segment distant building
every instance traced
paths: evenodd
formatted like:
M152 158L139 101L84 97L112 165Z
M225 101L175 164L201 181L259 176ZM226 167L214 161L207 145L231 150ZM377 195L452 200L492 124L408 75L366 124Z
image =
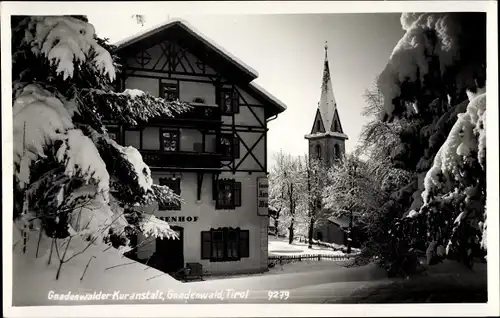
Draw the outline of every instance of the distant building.
M169 100L178 100L192 104L193 110L172 118L157 118L144 125L129 127L110 124L108 129L119 143L136 147L151 169L154 182L168 186L182 197L184 204L150 207L157 217L167 221L180 236L180 240L155 239L144 245L144 237L138 237L137 259L146 261L167 272L175 272L190 262L201 263L205 271L211 273L259 272L267 270L268 225L267 188L267 123L286 109L285 105L254 82L257 77L257 73L183 21L173 20L161 26L132 37L117 44L116 53L120 56L124 71L118 89L139 89Z
M311 132L305 136L309 144L308 150L310 159L318 159L324 162L328 166L333 165L345 155L345 141L349 138L343 131L336 102L333 91L328 59L328 46L325 44L325 57L320 99L312 126ZM313 236L314 239L331 243L342 244L346 244L346 230L349 226L347 221L347 227L344 218L337 219L331 218L317 219L314 227ZM315 207L317 209L323 209L321 199L317 197ZM320 213L327 215L329 213Z
M305 136L309 143L309 157L321 159L326 163L331 165L337 160L343 157L345 153L345 141L348 137L343 131L333 91L329 67L327 51L328 47L325 44L325 54L324 67L321 91L321 96L314 120L311 132Z

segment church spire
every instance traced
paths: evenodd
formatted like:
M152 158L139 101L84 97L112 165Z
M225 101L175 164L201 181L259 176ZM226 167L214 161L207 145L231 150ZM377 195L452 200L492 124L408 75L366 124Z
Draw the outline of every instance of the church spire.
M335 98L333 92L332 84L330 74L328 58L328 44L326 40L325 45L325 54L323 76L322 80L321 95L320 102L318 107L323 121L324 125L326 131L332 131L332 124L334 119L336 107L336 103Z

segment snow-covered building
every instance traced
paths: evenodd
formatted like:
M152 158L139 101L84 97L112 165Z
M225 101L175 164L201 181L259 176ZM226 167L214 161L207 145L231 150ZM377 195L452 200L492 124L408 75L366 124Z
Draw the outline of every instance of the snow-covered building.
M322 79L321 94L314 120L311 132L304 137L308 140L309 158L322 160L325 164L330 165L335 164L335 161L343 157L345 153L345 141L349 138L343 131L333 90L328 59L328 47L325 43L325 50L324 67ZM317 240L331 243L344 244L345 238L345 228L340 220L326 219L317 220L314 228L313 237ZM321 202L318 201L315 208L322 209Z
M182 19L169 22L117 43L116 53L120 56L123 70L118 89L137 89L171 100L178 100L191 104L192 109L174 118L158 118L140 126L128 127L109 125L109 129L119 143L136 147L142 155L144 161L151 169L154 182L168 186L181 196L183 203L175 205L148 207L155 216L168 222L179 235L179 240L154 240L146 244L140 243L144 238L139 237L136 257L141 260L149 260L165 271L173 272L192 262L202 264L204 271L211 273L258 272L267 270L267 239L269 223L267 201L267 123L286 109L285 105L254 82L258 76L257 72L213 42Z

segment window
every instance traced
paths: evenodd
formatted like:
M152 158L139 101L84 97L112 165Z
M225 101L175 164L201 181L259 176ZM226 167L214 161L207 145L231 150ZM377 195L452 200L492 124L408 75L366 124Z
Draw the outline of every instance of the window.
M161 90L161 97L162 97L168 101L174 101L179 99L179 92L178 85L174 83L162 83Z
M219 152L223 157L230 158L239 158L240 154L239 138L234 136L230 134L224 134L220 136L219 148Z
M210 259L211 262L237 261L243 258L249 257L249 230L242 230L238 228L219 228L201 232L201 259Z
M233 200L234 196L233 192L234 186L234 180L220 180L218 183L216 208L221 209L229 209L234 208L234 202Z
M335 144L334 147L334 160L340 160L341 156L341 152L340 147L338 144Z
M106 127L107 133L109 138L120 144L121 143L120 132L120 128L117 126L112 126L110 127Z
M222 111L222 115L231 115L239 112L239 96L237 91L233 89L222 89L221 91L220 102L220 106Z
M224 258L224 232L222 231L213 231L211 237L211 259L218 260L223 260Z
M320 145L316 145L316 157L319 159L321 159L321 147Z
M233 209L237 207L241 206L241 182L236 182L232 179L224 179L220 180L216 180L214 183L214 195L216 202L216 209Z
M142 138L142 133L141 129L137 128L126 128L125 133L124 139L126 140L124 142L127 146L131 146L137 149L141 149L142 147L142 143L141 136Z
M160 185L169 187L175 194L180 195L181 193L180 182L180 178L160 178L159 181ZM180 210L181 206L180 207L180 202L168 202L170 203L163 204L159 204L159 210Z
M179 130L163 129L162 128L160 136L161 142L161 149L164 151L174 152L179 151Z

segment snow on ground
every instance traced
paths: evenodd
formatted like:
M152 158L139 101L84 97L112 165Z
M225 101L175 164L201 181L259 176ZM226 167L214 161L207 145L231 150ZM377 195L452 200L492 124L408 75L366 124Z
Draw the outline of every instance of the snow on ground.
M22 240L18 241L13 250L13 296L12 300L14 306L70 305L102 304L104 300L88 301L70 301L49 299L49 293L53 292L57 294L77 294L84 295L88 293L113 293L119 290L121 294L128 293L140 293L158 290L162 290L182 284L168 275L122 256L119 251L104 244L93 244L86 250L63 265L58 280L56 276L59 264L57 252L54 248L49 266L48 262L50 253L51 240L45 237L41 240L38 257L36 255L38 236L38 232L32 230L28 239L26 253L22 253ZM71 240L69 248L64 258L64 247L57 248L62 259L68 259L73 255L85 249L88 243L76 237ZM89 262L88 269L84 271ZM63 239L58 244L62 245Z
M258 277L263 276L285 274L300 273L318 271L331 270L342 267L336 262L331 260L313 261L315 260L309 260L305 261L291 263L287 263L282 265L278 264L271 268L269 268L269 271L262 273L245 274L219 275L214 275L204 276L204 280L209 281L224 279L231 279L249 277Z
M323 246L319 246L314 244L310 250L308 247L308 243L295 241L290 245L287 238L276 238L272 236L269 236L268 241L268 252L270 256L292 256L315 255L336 255L341 256L346 254L341 251L337 251L332 248ZM337 245L336 248L345 248L345 246Z

